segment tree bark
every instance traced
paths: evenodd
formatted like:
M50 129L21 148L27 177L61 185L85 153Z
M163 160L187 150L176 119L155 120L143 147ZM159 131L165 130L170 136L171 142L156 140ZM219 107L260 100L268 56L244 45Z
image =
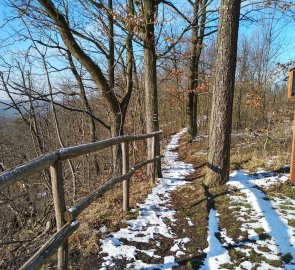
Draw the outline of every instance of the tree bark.
M120 106L120 110L113 118L111 126L111 130L112 136L120 136L124 135L124 125L128 107L133 87L133 57L134 59L133 50L133 46L132 42L133 36L133 29L128 29L125 46L126 46L126 74L125 72L126 80L125 78L126 83L124 96L119 104ZM120 145L115 145L112 150L113 158L113 171L117 174L121 174L122 170L122 150ZM127 9L129 14L134 15L134 8L132 0L128 0ZM110 6L111 0L109 0L109 8ZM113 78L110 76L110 81ZM114 81L110 83L114 84ZM113 30L111 30L113 35ZM110 46L112 44L110 41Z
M108 32L109 38L108 36L109 44L109 48L108 67L108 77L110 86L113 90L115 82L115 75L114 71L115 65L115 56L114 58L115 53L114 52L115 48L114 37L114 23L113 14L111 13L113 10L113 0L108 0L108 28L109 34Z
M187 115L188 132L189 136L189 141L193 141L192 140L196 133L196 123L194 123L194 104L195 94L194 92L196 88L196 80L198 64L197 61L197 50L196 50L198 43L198 32L199 4L200 0L196 0L193 7L194 9L194 16L192 26L192 41L191 39L192 45L191 52L190 73L190 77L188 98Z
M156 61L155 38L155 26L157 6L157 1L153 0L143 0L143 9L145 28L144 33L144 71L145 93L146 117L146 133L154 132L159 130L158 113L158 104L157 81ZM152 139L148 139L147 145L148 149L148 159L154 158L154 155L160 155L160 145L159 136L156 137L155 149L153 149L153 144ZM149 177L153 178L154 170L154 166L148 166L148 172ZM158 177L162 177L160 161L158 163L156 170Z
M206 10L208 0L199 1L201 0L196 0L194 4L194 19L192 25L192 44L191 53L190 74L190 78L188 98L187 115L188 130L189 138L190 142L196 136L198 131L197 120L198 95L196 91L199 84L199 65L200 57L202 52L204 35L205 30L206 16ZM199 17L201 18L199 23ZM201 13L201 16L198 14Z
M211 117L209 143L209 147L207 172L204 184L208 186L218 186L223 184L228 181L229 176L230 154L231 133L233 100L237 52L237 47L239 19L241 0L221 0L220 15L218 31L218 45L214 76Z

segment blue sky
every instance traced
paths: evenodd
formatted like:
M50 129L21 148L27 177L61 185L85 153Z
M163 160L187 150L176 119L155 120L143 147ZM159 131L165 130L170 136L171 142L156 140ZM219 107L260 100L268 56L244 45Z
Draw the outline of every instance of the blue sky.
M277 24L277 28L279 32L280 47L281 53L275 61L280 62L287 62L295 60L295 21L284 18L280 13L276 13L276 16L281 18L279 23ZM259 32L259 26L261 30L261 26L248 22L241 22L240 27L240 37L245 36L251 38L255 32ZM4 28L0 28L0 43L2 46L12 43L10 42L4 41L11 32L11 28L18 29L22 27L20 23L15 20L10 25L6 25ZM18 42L5 47L1 49L1 55L9 58L10 53L12 54L18 51L23 48L29 45L21 42ZM0 25L3 25L5 18L13 16L12 15L9 8L5 4L4 0L0 0ZM252 13L253 18L257 18L262 14L258 14ZM181 3L175 0L175 4L179 5ZM213 1L213 4L216 5L218 1ZM0 98L4 98L2 97L0 92ZM242 13L244 12L242 9ZM0 70L1 72L1 65Z
M284 62L295 61L295 19L291 20L290 18L284 18L284 16L279 13L277 15L280 19L276 26L276 31L279 31L279 35L278 40L281 44L281 48L282 52L278 58L279 63L280 62ZM240 37L244 35L250 38L255 32L260 30L262 26L249 22L241 22L239 31Z

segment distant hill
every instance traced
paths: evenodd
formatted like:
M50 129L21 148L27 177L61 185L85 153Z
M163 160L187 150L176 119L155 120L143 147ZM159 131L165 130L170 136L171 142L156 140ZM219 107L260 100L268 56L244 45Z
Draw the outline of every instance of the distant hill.
M4 104L0 103L0 117L5 118L14 118L18 117L19 114L18 113L15 109L11 108L9 109L7 108L9 107ZM8 104L11 102L8 100L0 100L2 102L4 102Z
M17 110L14 109L2 103L0 103L0 118L13 119L14 119L20 116ZM46 108L46 105L48 108L48 104L47 102L39 101L34 101L33 104L35 106ZM23 103L22 106L24 106L20 109L25 113L29 108L29 104L27 103ZM9 104L11 103L10 100L2 99L0 99L0 102L5 102L3 103Z

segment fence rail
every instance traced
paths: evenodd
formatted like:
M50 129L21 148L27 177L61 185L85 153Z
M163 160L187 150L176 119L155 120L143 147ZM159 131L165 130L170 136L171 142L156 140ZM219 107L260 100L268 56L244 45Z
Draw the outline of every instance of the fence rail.
M129 172L123 175L116 177L109 181L101 187L89 195L77 204L66 211L64 215L64 219L69 222L73 220L84 210L93 202L99 198L105 193L110 190L117 184L124 181L130 179L136 171L148 164L153 163L158 160L159 160L160 157L155 157L155 158L141 162L135 165L131 168ZM128 210L129 206L129 204L127 208L126 210Z
M51 153L44 155L37 158L33 160L15 168L7 171L4 171L0 176L0 188L2 188L10 185L26 177L28 177L47 168L53 164L58 158L58 154L56 153Z
M112 189L118 183L123 182L123 211L129 211L129 181L136 171L147 165L154 164L153 169L153 180L155 176L155 164L161 161L161 156L155 156L147 160L142 161L129 168L129 142L151 139L153 149L155 149L155 141L163 131L159 131L148 134L134 135L126 135L92 143L59 149L56 151L39 157L26 163L4 172L0 176L0 190L14 183L50 167L51 180L57 231L21 268L19 269L39 269L52 254L58 250L57 269L67 269L68 263L68 249L67 240L79 227L78 215L95 201L108 191ZM67 210L65 202L63 172L62 161L92 153L121 143L122 153L122 175L113 178L72 207Z
M162 134L162 130L148 134L136 135L126 135L92 143L86 144L70 147L58 149L57 151L41 156L33 160L23 164L22 165L4 172L0 176L0 188L10 185L24 178L41 171L47 168L59 159L62 160L66 160L72 158L77 157L96 152L103 149L125 142L129 142L147 139L154 137L158 135Z
M79 225L79 221L75 220L65 225L57 232L38 250L20 269L20 270L39 269L48 258L55 253L58 248L64 243L65 243L70 236L78 229Z

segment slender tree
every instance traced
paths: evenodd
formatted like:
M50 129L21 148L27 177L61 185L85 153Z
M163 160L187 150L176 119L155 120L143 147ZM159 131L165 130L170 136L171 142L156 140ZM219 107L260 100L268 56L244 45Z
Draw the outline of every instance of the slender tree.
M147 133L159 130L158 113L158 97L157 84L156 55L155 26L157 9L158 7L158 2L154 0L144 0L143 2L144 26L143 34L144 50L144 73L145 93L146 115L146 129ZM156 140L155 149L152 148L152 141L150 138L148 141L148 157L152 158L154 154L160 155L160 148L159 139L157 136ZM162 165L158 164L157 169L157 175L161 178L161 166ZM151 165L149 168L148 174L151 175L153 174L153 168Z
M199 65L201 53L202 52L204 35L205 30L206 16L208 0L196 0L193 4L194 14L192 25L191 56L190 65L189 88L188 96L187 113L187 117L188 131L190 142L197 134L197 117L198 95L196 92L196 90L199 84Z
M105 76L101 66L95 60L91 55L86 52L77 38L77 36L88 41L90 39L72 29L67 17L56 3L50 0L38 0L38 1L42 8L38 10L32 5L35 3L29 3L34 11L40 14L46 14L48 19L52 22L58 31L64 44L71 54L88 72L105 100L110 117L111 136L116 136L123 135L123 129L128 105L130 100L132 88L132 84L129 83L123 97L119 98L114 90L114 70L115 64L113 60L114 52L114 41L113 43L114 35L113 27L114 25L112 5L112 0L108 0L108 7L94 1L89 1L98 9L105 8L107 12L109 27L108 29L109 49L107 56L109 64L108 74L108 78ZM119 147L115 147L113 153L113 170L115 174L119 174L121 170L121 156ZM127 54L133 54L132 47L130 41L132 42L132 35L129 34L126 39L129 47L127 50ZM95 40L91 40L100 48L103 46ZM132 71L129 67L129 73L132 77ZM126 57L130 60L130 55ZM132 32L132 29L128 30Z
M208 161L206 178L204 182L206 186L216 186L224 184L229 179L230 150L231 136L232 116L233 100L235 80L235 76L237 52L238 31L239 25L239 19L241 0L221 0L220 15L218 30L218 36L217 55L215 65L213 88L212 105L210 128Z

